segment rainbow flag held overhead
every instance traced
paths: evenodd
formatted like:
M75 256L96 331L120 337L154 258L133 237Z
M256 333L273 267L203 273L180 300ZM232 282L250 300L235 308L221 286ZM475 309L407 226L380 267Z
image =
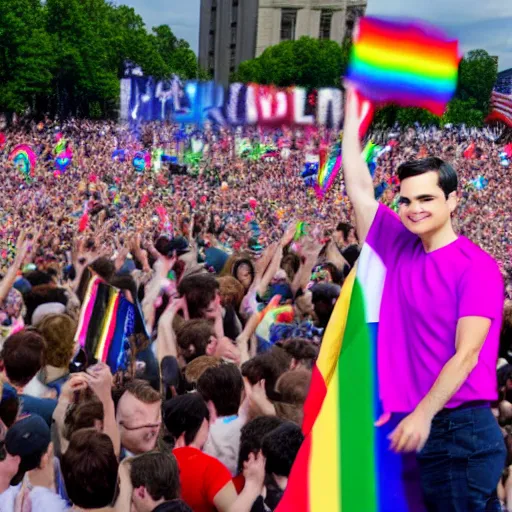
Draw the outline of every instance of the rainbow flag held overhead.
M130 347L129 338L135 334L142 334L148 337L140 310L137 304L132 304L124 295L122 291L109 285L98 278L92 278L88 284L81 310L75 340L86 351L89 362L100 361L108 364L114 373L120 369L126 369L128 359L127 354Z
M310 389L304 408L303 430L305 438L294 464L286 490L275 512L424 512L414 454L397 455L390 451L388 436L404 416L394 415L383 427L376 427L375 423L383 414L378 391L376 344L380 306L386 270L381 260L371 248L365 244L356 267L347 277L323 338L320 353L313 371Z
M324 154L321 155L319 169L317 177L317 184L315 184L314 189L318 199L322 199L334 182L342 167L342 159L341 142L336 142L329 153L328 157Z
M354 41L346 79L366 98L377 105L394 103L404 107L417 107L424 108L439 116L443 114L447 104L454 94L457 86L458 66L461 57L457 41L450 38L443 32L432 25L419 21L389 20L363 16L359 21L354 34Z

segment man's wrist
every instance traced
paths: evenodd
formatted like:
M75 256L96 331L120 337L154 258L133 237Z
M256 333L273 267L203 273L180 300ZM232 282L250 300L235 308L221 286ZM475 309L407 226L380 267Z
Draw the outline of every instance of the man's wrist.
M429 421L432 421L433 417L439 412L439 409L433 407L425 401L421 401L418 405L416 409L416 412L423 416L423 417Z

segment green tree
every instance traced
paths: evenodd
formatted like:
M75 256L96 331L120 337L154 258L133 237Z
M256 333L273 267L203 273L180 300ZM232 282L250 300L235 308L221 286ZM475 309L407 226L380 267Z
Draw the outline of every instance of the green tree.
M200 70L197 57L191 48L188 42L182 39L177 39L168 25L161 25L153 28L153 37L157 48L160 55L172 74L176 74L185 79L192 79L196 78L207 79L208 75L204 71Z
M111 7L110 14L110 24L112 29L109 46L111 51L112 64L116 67L118 78L123 76L127 61L140 66L146 75L161 78L169 76L171 71L162 56L161 50L154 37L147 32L145 25L141 16L137 14L134 9L125 5L121 5L117 7Z
M119 81L117 71L112 65L112 51L110 44L112 28L109 17L111 6L103 0L46 0L46 7L48 11L47 29L55 41L57 64L57 71L55 75L55 85L57 96L56 110L63 116L70 115L89 116L91 104L101 103L104 113L114 110L119 94Z
M232 75L232 81L255 82L262 84L272 84L283 87L294 85L314 89L322 87L339 87L341 83L341 76L344 72L348 59L351 42L347 41L342 45L330 40L320 40L309 37L302 37L297 41L285 41L268 48L257 58L241 63L237 72Z
M430 125L440 126L441 118L424 109L418 108L398 108L396 119L401 126L406 127L412 126L416 123L426 126L432 126Z
M45 12L39 0L15 0L3 3L0 13L0 109L8 114L14 112L23 113L29 106L33 110L43 97L51 93L52 73L55 67L54 50L51 39L45 31Z
M459 84L457 97L463 100L467 100L473 97L476 101L476 108L483 112L487 112L489 108L489 102L491 93L497 78L497 66L495 61L485 50L477 49L469 52L462 60L459 67Z
M477 101L473 98L466 100L462 100L455 98L448 105L447 110L442 119L444 124L449 123L456 125L465 124L471 127L482 127L484 116L482 111L477 109Z

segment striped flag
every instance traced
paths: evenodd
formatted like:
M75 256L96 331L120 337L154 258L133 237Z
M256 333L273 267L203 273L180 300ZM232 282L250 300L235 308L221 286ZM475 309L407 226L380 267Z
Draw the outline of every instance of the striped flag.
M486 120L486 122L499 121L507 125L508 127L512 127L512 79L503 79L505 80L498 81L491 95L491 111Z
M379 397L376 344L381 300L386 270L382 261L369 245L365 244L356 267L346 279L322 341L321 350L314 369L309 392L304 408L303 430L305 439L298 453L283 497L275 512L424 512L416 463L415 454L398 455L390 451L389 435L404 415L389 415L386 423ZM381 427L374 426L380 418Z

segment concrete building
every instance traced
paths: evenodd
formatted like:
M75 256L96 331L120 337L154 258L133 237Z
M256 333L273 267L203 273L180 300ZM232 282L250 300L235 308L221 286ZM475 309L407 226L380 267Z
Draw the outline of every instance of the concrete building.
M295 40L303 36L335 40L341 43L346 36L351 34L355 21L364 14L367 0L201 0L200 20L199 61L201 67L210 71L217 82L227 84L231 73L236 70L241 62L259 56L268 47L285 40Z

